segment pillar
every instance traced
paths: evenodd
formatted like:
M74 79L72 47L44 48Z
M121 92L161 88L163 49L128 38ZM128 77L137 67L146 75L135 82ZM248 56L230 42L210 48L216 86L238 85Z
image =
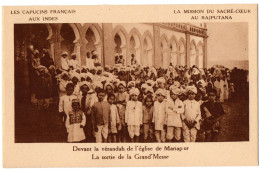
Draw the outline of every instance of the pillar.
M154 59L153 66L158 67L162 66L161 50L160 46L161 48L160 39L161 39L160 36L160 28L159 26L154 24L153 26L154 36Z
M104 23L102 24L103 32L103 63L105 65L114 65L114 37L112 37L112 23Z
M190 66L190 56L191 52L190 47L190 34L186 33L185 35L186 39L186 64L189 68Z
M207 37L204 37L203 40L203 45L204 43L203 50L203 67L206 68L207 66Z

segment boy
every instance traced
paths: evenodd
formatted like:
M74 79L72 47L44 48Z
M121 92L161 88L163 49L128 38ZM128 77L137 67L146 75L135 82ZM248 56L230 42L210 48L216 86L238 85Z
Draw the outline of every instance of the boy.
M87 82L85 81L80 83L80 88L82 95L79 95L79 97L81 109L84 113L86 117L86 126L84 126L84 130L86 137L86 142L94 142L95 140L93 132L93 117L92 113L91 108L93 105L97 100L96 94L95 93L91 94L89 94L90 88L90 84Z
M103 89L97 92L98 99L98 102L95 102L92 108L94 119L94 130L96 133L95 135L97 144L98 143L102 143L102 135L104 139L104 143L107 143L108 132L108 128L110 117L110 105L108 102L104 101L103 101L106 94L104 90Z
M109 135L109 139L110 141L108 142L112 142L112 138L113 139L113 143L116 143L117 141L117 130L120 124L120 119L119 117L117 108L115 104L115 95L112 93L110 93L107 98L108 100L109 105L110 103L110 124Z
M148 139L149 136L151 141L153 141L154 138L153 133L152 121L154 109L153 106L153 97L150 95L148 95L144 100L144 105L142 109L143 109L143 125L144 139L144 143L146 143Z
M155 129L155 135L157 142L165 142L166 124L165 117L166 119L166 103L164 99L166 98L166 91L162 89L158 89L156 92L157 101L155 101L154 106L153 120L151 121L154 123Z
M128 101L126 106L125 117L125 121L127 125L128 130L131 141L132 142L139 142L140 131L140 127L142 124L142 103L139 101L138 100L139 90L136 88L132 88L130 91L131 101ZM135 136L135 141L134 139Z
M199 102L196 101L195 98L197 91L196 87L194 86L187 86L186 91L187 89L188 99L183 102L184 106L184 114L182 115L183 125L183 132L184 142L195 142L196 140L197 130L199 130L200 126L199 122L201 118L200 106Z
M181 137L181 133L182 123L181 116L184 112L184 107L183 103L178 97L178 96L180 93L180 89L178 88L172 88L170 92L170 98L167 102L166 107L166 113L167 129L167 133L166 138L168 142L170 142L174 139L176 142L180 142Z
M66 90L67 94L60 97L59 106L59 111L61 118L63 122L67 122L66 121L67 116L72 109L72 100L77 98L77 96L75 95L73 95L74 89L74 85L72 83L68 83L66 86Z
M217 142L217 137L219 132L220 126L220 121L225 113L223 108L221 104L218 102L216 102L216 98L217 92L215 89L212 89L212 90L208 92L208 101L203 103L201 106L202 118L204 119L203 123L205 132L205 141L208 142Z
M80 142L84 140L85 139L85 135L83 129L86 123L86 119L85 115L80 109L80 103L78 99L73 99L72 102L72 111L69 112L68 116L69 116L67 120L66 119L66 124L65 124L67 129L68 135L68 142Z

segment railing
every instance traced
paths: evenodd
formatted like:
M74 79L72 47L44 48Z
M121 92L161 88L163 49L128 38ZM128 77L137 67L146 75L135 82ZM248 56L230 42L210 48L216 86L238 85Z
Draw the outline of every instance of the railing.
M193 25L192 25L188 23L161 23L159 24L165 27L168 27L169 29L173 29L177 31L190 33L191 34L203 37L206 37L207 35L207 29L205 28L200 27Z

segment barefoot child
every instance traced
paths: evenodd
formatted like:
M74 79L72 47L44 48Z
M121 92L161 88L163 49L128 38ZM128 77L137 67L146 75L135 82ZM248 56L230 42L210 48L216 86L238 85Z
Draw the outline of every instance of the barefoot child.
M138 96L140 93L138 89L136 88L132 88L129 93L130 93L131 100L127 102L125 114L125 121L127 125L128 131L131 141L132 142L139 142L140 131L140 127L142 124L143 123L142 118L143 117L142 110L142 104L139 100L138 102Z
M86 119L85 114L80 109L80 103L78 99L73 99L72 102L72 111L69 111L68 117L66 121L66 127L68 134L68 142L80 142L84 140L85 140L85 135L83 129L84 125L85 127Z
M115 95L112 93L110 93L107 98L108 100L109 105L110 103L110 119L109 134L109 138L110 142L116 143L117 141L117 132L118 132L117 130L119 126L120 122L120 118L119 117L117 108L115 104Z
M144 99L143 114L143 120L144 142L145 143L147 142L148 138L149 137L152 142L153 140L153 130L152 123L153 113L154 109L152 105L153 105L153 97L150 95L149 95Z

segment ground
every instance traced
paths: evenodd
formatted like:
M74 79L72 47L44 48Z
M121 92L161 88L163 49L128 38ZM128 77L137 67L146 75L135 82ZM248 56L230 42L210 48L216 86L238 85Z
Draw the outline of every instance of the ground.
M15 142L20 143L49 143L54 142L59 143L66 142L66 133L64 125L61 122L57 110L57 106L51 106L48 112L37 112L36 106L28 105L22 105L16 104L15 123ZM223 106L226 113L221 122L221 128L218 140L219 142L240 141L249 141L249 106L248 97L243 96L240 95L227 102L223 103Z

